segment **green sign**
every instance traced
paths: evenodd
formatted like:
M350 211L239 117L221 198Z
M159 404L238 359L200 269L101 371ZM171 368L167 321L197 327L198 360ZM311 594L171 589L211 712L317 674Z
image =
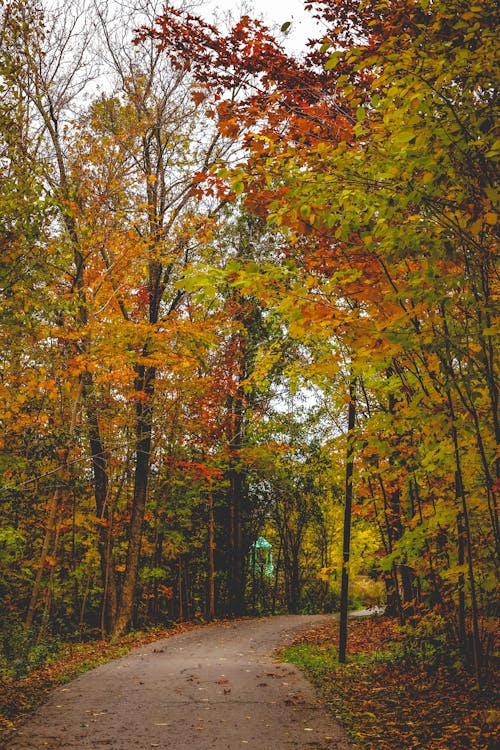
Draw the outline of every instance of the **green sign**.
M272 544L270 544L262 535L250 546L250 556L251 566L255 570L256 565L260 567L266 576L272 576L273 570Z

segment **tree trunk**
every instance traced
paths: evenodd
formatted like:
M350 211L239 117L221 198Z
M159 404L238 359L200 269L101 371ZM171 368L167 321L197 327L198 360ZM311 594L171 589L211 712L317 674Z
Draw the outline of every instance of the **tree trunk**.
M208 598L207 617L211 620L215 618L215 563L214 559L215 539L215 526L214 511L213 494L209 490L208 501L208 548L207 552L208 558L208 573L207 578Z
M152 416L152 403L156 369L151 367L145 367L141 365L137 367L137 375L135 383L135 390L139 394L136 409L137 418L136 429L136 458L134 482L134 488L126 563L125 575L116 620L113 631L115 637L121 636L127 629L131 621L133 612L136 586L138 577L142 534L148 487L151 440Z
M450 392L448 390L448 399L449 411L452 425L451 429L454 448L456 471L455 477L456 491L457 498L461 500L461 515L467 553L467 559L471 600L472 623L473 629L473 660L477 683L479 688L481 688L482 677L481 670L481 647L476 589L472 550L472 546L468 507L463 480L455 413L453 403Z
M458 578L458 630L460 647L463 653L467 656L466 608L465 599L465 577L461 571ZM463 566L465 562L465 550L463 520L461 512L457 512L457 557L459 566ZM457 501L461 500L457 495ZM457 480L456 487L458 487Z
M183 595L182 574L182 556L179 556L178 567L178 598L179 602L178 619L181 622L183 622L185 618L184 609Z
M299 548L294 546L291 552L290 588L290 612L293 614L297 614L299 608L300 592L300 582L299 559Z
M345 484L345 500L343 546L343 559L341 588L340 611L339 656L339 663L346 663L347 643L348 586L349 582L349 574L348 570L350 554L351 520L352 510L354 455L354 434L356 411L356 379L352 378L349 387L349 396L347 442Z
M416 594L416 589L415 585L416 581L416 577L413 569L406 564L399 564L403 594L403 600L405 605L404 609L405 615L411 616L415 612L414 605Z
M276 603L278 590L279 578L279 571L281 566L282 548L281 542L278 549L278 554L275 567L274 583L273 587L272 600L272 605L271 614L275 616L276 610Z
M26 629L31 629L33 623L37 602L41 591L44 569L50 545L56 522L57 514L61 492L60 486L58 484L50 500L48 511L48 518L43 542L37 567L37 571L27 612L25 623Z
M93 476L93 485L96 513L96 518L100 520L97 541L103 590L101 629L102 638L111 631L116 616L117 604L116 582L111 562L112 550L111 519L108 504L109 483L108 478L108 455L102 442L97 410L93 390L92 377L90 373L86 373L83 378L83 397L86 408L86 415L88 424Z
M240 459L240 452L242 444L243 414L244 409L243 400L243 395L238 388L238 393L231 401L230 407L232 411L232 422L230 446L232 465L229 471L229 534L230 547L229 554L228 601L229 615L238 616L245 614L244 579L243 563L244 555L242 543L242 525L241 510L243 491L243 479L241 471L238 466Z
M242 483L241 475L238 469L232 469L230 473L229 503L230 507L230 559L229 582L229 614L236 616L244 614L245 607L244 602L242 561L243 556L242 543L241 518L241 505Z

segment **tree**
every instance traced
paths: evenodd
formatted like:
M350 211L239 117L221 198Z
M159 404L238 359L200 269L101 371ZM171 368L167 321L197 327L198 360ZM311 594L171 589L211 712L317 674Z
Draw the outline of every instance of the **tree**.
M413 606L415 574L421 550L412 526L426 525L422 511L425 495L436 524L459 536L447 576L458 576L449 606L464 621L463 542L467 540L468 600L471 612L476 672L480 669L476 564L489 579L496 554L497 518L494 480L497 396L491 377L495 365L490 343L494 332L491 292L496 282L492 253L496 215L492 207L493 161L496 157L491 118L495 91L493 13L488 4L406 2L396 8L381 2L335 3L326 0L308 5L328 24L326 37L302 64L287 57L265 28L244 16L225 38L216 29L190 16L168 9L151 32L180 68L188 63L206 96L214 98L220 131L243 140L247 153L239 168L218 173L238 195L244 193L246 205L273 224L288 230L288 257L309 272L299 323L303 328L306 309L310 328L326 327L357 342L352 354L354 374L372 365L363 385L373 403L363 428L376 467L370 480L383 494L384 524L395 591L402 582L404 607ZM425 456L433 430L440 434L440 456L446 467L437 482L428 481ZM468 481L474 499L473 525L470 502L463 488L463 456L473 454ZM438 533L418 528L424 543L438 544ZM396 451L405 470L397 475L391 465ZM491 605L488 583L482 592L485 615ZM282 283L286 295L280 309L291 308L289 285ZM389 439L384 447L376 434L381 427ZM467 654L467 643L462 634L459 647ZM480 532L486 519L488 533Z
M132 615L150 467L155 382L186 311L177 311L185 293L177 284L191 257L192 233L187 211L196 198L197 184L218 154L220 139L217 133L193 143L199 115L191 99L189 76L172 70L156 53L150 41L134 47L123 44L123 30L96 9L95 18L100 26L101 52L106 49L115 89L92 102L89 110L76 117L70 112L88 81L90 16L79 16L79 8L49 15L48 32L43 30L43 14L35 10L36 23L28 22L29 7L20 8L21 23L10 13L4 66L6 81L19 90L31 109L26 128L38 133L44 152L27 152L30 170L40 169L46 192L57 211L53 229L66 264L65 305L46 321L57 333L61 366L67 368L84 412L92 467L106 627L122 632ZM120 493L121 479L114 490L109 481L116 463L110 446L113 412L125 395L129 405L136 447L127 561L121 591L115 586L111 528L115 493ZM131 27L136 23L134 10L129 19ZM109 387L118 372L117 387ZM79 418L80 404L72 404ZM64 126L72 116L72 128Z

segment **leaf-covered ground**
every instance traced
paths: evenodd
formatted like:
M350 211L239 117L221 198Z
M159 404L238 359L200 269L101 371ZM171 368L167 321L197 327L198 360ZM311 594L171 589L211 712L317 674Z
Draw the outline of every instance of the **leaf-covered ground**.
M488 674L482 694L478 694L473 676L467 673L438 666L412 664L402 658L402 637L393 621L383 617L376 617L349 621L349 646L350 662L344 666L337 663L338 624L319 627L298 638L291 647L283 652L284 657L306 671L320 688L334 714L346 725L354 741L364 750L406 750L414 747L423 750L494 750L499 747L499 730L498 675Z
M45 698L51 689L72 679L78 675L101 664L126 654L129 650L199 626L184 622L170 629L155 629L147 632L133 633L114 642L102 641L69 645L49 663L19 679L7 676L0 678L0 737L3 730L12 729L17 722L39 705Z

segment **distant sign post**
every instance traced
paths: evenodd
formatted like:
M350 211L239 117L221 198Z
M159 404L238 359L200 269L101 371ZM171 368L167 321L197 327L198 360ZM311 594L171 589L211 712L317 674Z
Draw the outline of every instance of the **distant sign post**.
M266 540L262 535L250 546L250 562L252 573L252 601L254 613L256 610L256 568L260 573L260 579L261 597L264 598L265 591L264 578L268 578L272 577L274 567L273 564L273 545Z
M251 545L250 552L252 568L259 566L263 574L271 578L273 571L273 556L272 552L273 546L262 535Z

